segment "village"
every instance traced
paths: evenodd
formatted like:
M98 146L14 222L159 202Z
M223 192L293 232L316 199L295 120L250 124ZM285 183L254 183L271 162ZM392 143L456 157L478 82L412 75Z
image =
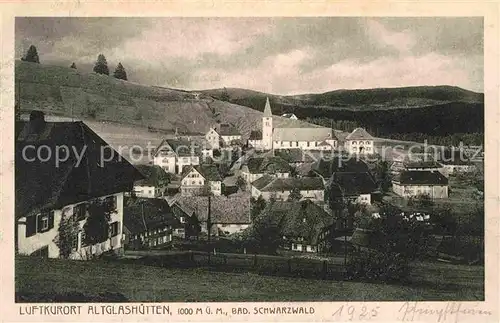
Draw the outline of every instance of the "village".
M13 78L12 101L6 101L6 119L14 121L13 145L5 145L5 209L14 217L12 240L13 261L14 299L16 303L138 303L133 309L145 310L149 303L164 303L172 315L198 314L209 310L191 307L189 303L241 303L227 311L213 304L211 320L236 315L277 315L275 305L250 308L244 302L300 302L324 302L336 319L363 320L362 308L345 307L344 314L335 314L330 302L444 301L459 304L486 300L488 265L495 261L485 234L494 239L495 219L484 212L495 204L495 183L486 156L496 156L489 136L495 120L486 118L491 93L485 82L485 17L366 17L308 16L282 16L243 17L189 16L141 17L16 16L11 22L15 31L14 62L6 65ZM309 315L321 308L311 305Z
M166 255L177 252L202 251L214 256L218 254L266 254L323 259L336 259L345 265L348 250L355 248L376 249L376 231L363 227L362 223L382 217L390 205L408 221L416 221L428 227L432 237L432 258L447 262L469 263L480 261L480 254L464 255L449 247L450 227L445 225L455 211L472 200L482 202L483 187L470 185L480 174L482 160L472 160L464 147L446 147L439 153L408 149L383 151L379 138L375 138L361 127L345 135L328 128L300 122L294 114L279 116L273 115L271 102L266 98L261 130L254 131L246 138L232 124L215 124L205 131L205 136L184 135L177 132L159 143L148 162L133 165L119 156L99 167L98 154L108 144L82 122L48 122L40 111L32 111L29 120L20 121L16 130L16 252L20 255L87 260L110 254L120 258L134 258L151 255ZM26 157L26 147L42 145L55 149L61 146L88 147L84 159L69 158L56 167L53 163ZM253 228L262 225L265 216L280 219L280 229L277 234L264 225L258 238ZM272 235L276 235L275 246L263 246L263 235ZM276 126L276 118L288 120L285 127ZM261 239L260 244L250 242Z

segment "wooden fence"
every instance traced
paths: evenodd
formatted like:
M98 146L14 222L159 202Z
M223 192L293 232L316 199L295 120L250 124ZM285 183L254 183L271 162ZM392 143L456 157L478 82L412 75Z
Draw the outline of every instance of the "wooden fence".
M251 254L216 254L200 252L186 252L166 255L157 255L145 256L137 260L143 264L171 268L206 268L209 270L229 272L248 272L266 275L296 277L319 279L340 279L344 277L345 271L345 267L342 261L322 260L306 258L288 257L274 256Z

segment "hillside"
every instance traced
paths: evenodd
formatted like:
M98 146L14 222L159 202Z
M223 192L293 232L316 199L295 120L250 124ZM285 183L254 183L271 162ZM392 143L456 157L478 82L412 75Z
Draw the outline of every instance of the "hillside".
M229 96L229 101L254 108L259 110L259 106L252 104L256 101L261 101L267 97L271 97L274 103L283 106L293 106L338 109L346 109L355 111L368 110L393 109L408 108L416 108L435 105L440 105L455 102L478 103L484 102L484 95L457 87L449 86L418 86L414 87L388 88L345 90L338 90L317 94L288 95L288 96L268 94L256 91L237 88L215 89L200 91L215 98L220 98L225 94Z
M202 134L218 121L233 124L246 136L253 130L262 128L261 113L247 107L217 100L205 95L160 87L142 85L116 79L112 77L93 73L83 73L71 68L16 61L15 69L16 89L16 98L20 100L21 112L27 112L34 109L44 110L47 114L99 121L110 121L124 124L161 129L171 133L177 128L180 134ZM277 117L276 125L280 126L301 127L311 125L304 122ZM258 104L264 107L265 97Z
M484 95L456 87L446 86L424 86L418 87L354 90L340 90L319 94L309 94L290 96L273 95L249 90L229 88L202 91L216 98L222 98L226 95L229 102L250 107L261 112L263 107L260 103L269 95L274 114L293 113L301 119L315 119L322 122L326 120L355 122L377 136L389 136L393 134L412 133L422 133L428 135L445 136L457 133L484 133Z

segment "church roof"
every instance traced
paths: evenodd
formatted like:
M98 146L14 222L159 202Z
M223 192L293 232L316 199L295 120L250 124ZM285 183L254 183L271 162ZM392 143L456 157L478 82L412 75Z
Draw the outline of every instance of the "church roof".
M272 117L271 107L270 106L269 99L267 96L266 101L264 112L264 117Z
M332 139L336 138L332 134L332 129L328 128L318 127L320 128L275 128L273 131L273 141L312 141L321 142L326 139Z
M368 140L372 140L375 138L369 134L365 129L361 128L355 128L348 136L347 134L346 140L362 140L360 139Z

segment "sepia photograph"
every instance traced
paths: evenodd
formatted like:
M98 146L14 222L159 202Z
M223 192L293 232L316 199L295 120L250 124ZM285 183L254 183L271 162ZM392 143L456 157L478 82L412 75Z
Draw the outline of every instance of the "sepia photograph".
M350 302L485 301L485 158L484 18L480 17L15 17L14 43L14 195L15 303L215 302ZM260 306L241 309L242 314L314 314L313 306L274 307Z

